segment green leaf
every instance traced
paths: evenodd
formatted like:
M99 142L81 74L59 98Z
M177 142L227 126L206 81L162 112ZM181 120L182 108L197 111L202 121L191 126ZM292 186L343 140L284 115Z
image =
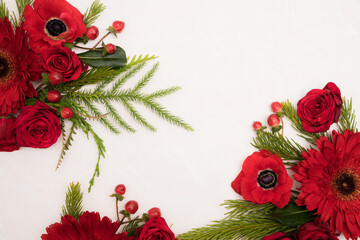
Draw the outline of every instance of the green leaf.
M120 213L130 220L131 220L130 213L125 210L121 210Z
M115 47L117 48L116 52L112 54L107 54L106 56L102 56L102 48L98 48L94 50L91 50L77 55L83 60L84 63L89 65L93 67L109 67L118 68L126 65L127 61L126 54L124 50L120 47Z
M294 202L290 202L288 205L281 209L282 208L276 208L272 211L271 216L276 219L278 220L285 225L293 227L295 227L314 220L314 216L304 207L297 206Z
M109 196L112 197L116 197L117 199L117 200L121 201L125 198L123 196L115 193Z
M26 101L26 105L31 105L31 106L35 105L38 100L34 98L28 98Z

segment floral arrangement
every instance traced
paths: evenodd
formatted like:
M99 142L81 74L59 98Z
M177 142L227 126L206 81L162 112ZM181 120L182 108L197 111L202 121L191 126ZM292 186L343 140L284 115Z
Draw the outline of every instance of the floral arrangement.
M65 0L16 0L18 11L11 14L4 1L0 0L0 151L15 151L21 147L48 148L58 141L61 135L62 147L56 170L60 165L72 143L74 134L79 130L95 140L98 151L97 165L90 181L89 192L94 183L95 177L100 175L99 164L101 157L105 157L105 146L103 141L93 128L90 121L98 121L115 134L120 134L122 130L133 133L137 130L126 122L114 104L121 105L136 122L151 131L156 131L155 127L138 112L134 104L141 104L165 120L175 125L191 131L192 127L180 118L172 114L156 100L176 92L180 87L172 87L145 94L143 90L157 71L159 64L155 63L145 75L133 86L125 88L125 83L145 67L146 63L156 58L155 56L141 55L128 58L122 48L111 43L105 44L104 39L110 35L118 35L124 28L124 21L114 21L102 38L91 47L84 47L99 36L99 29L93 24L106 7L97 0L94 1L84 14Z
M288 100L281 103L275 102L271 104L272 114L268 117L267 122L271 129L270 131L259 121L254 122L253 127L256 133L251 144L258 150L246 158L239 174L231 184L234 191L243 197L243 200L227 200L224 204L228 211L225 218L202 228L198 228L178 236L178 239L188 240L207 239L250 239L277 240L294 239L298 240L335 239L342 233L346 239L357 239L360 235L360 134L356 126L355 113L352 107L352 101L342 97L340 90L335 84L330 82L322 89L314 89L308 92L303 98L299 100L296 107ZM287 122L291 123L292 128L297 132L297 138L289 138L284 135L284 126Z
M168 226L165 220L162 216L161 210L156 207L150 209L148 213L144 213L140 216L133 217L138 210L139 206L137 201L133 200L127 201L124 206L124 210L119 210L119 203L124 200L124 195L126 191L126 187L122 184L116 185L115 192L109 197L114 197L116 204L116 211L117 221L114 222L107 217L101 218L99 213L95 212L84 211L82 206L83 196L79 183L75 184L71 183L66 194L65 204L62 208L61 221L51 225L46 229L46 233L41 236L42 240L76 239L123 240L149 240L154 239L175 240L175 235Z

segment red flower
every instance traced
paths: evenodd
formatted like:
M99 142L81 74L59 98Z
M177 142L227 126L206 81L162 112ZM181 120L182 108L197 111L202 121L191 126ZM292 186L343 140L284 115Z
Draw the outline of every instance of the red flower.
M294 234L296 240L317 240L321 239L324 240L338 240L338 238L330 231L329 224L323 222L319 223L315 222L308 222L310 223L306 223L298 230L300 231Z
M242 166L242 170L235 180L233 181L231 185L235 192L239 193L247 201L251 201L257 204L263 204L269 202L280 208L282 208L288 204L291 194L292 180L287 173L286 169L280 157L272 154L264 150L259 152L255 152L250 156L246 158Z
M63 75L63 82L66 82L76 80L80 77L81 73L87 70L88 66L83 64L82 60L72 51L69 48L61 46L55 46L47 49L41 55L41 60L43 68L47 73L57 72Z
M46 230L47 234L43 234L41 237L42 240L107 240L124 240L129 239L126 237L127 233L115 234L120 225L118 222L113 222L107 217L103 217L101 220L99 213L91 212L85 212L79 216L79 222L74 217L67 215L61 218L61 223L56 223L49 226Z
M321 137L316 143L319 150L311 149L302 154L304 159L291 169L295 170L294 179L301 183L301 192L296 202L299 205L306 205L306 208L310 211L316 210L320 221L326 222L330 221L330 227L331 231L343 232L347 239L351 238L355 239L360 236L360 137L360 133L353 134L352 131L346 130L343 134L333 131L333 137L332 141L325 137Z
M9 152L20 149L15 139L15 126L14 121L15 123L15 118L10 117L8 118L0 118L0 151L4 151Z
M263 240L291 240L291 238L290 238L285 234L287 233L278 232L264 237L263 236Z
M38 56L29 49L28 42L28 36L25 32L22 27L17 27L15 34L12 26L7 17L3 21L0 17L0 97L0 116L7 116L11 113L16 114L18 110L24 107L26 101L26 97L31 97L38 96L31 82L40 79L40 64Z
M304 130L311 133L324 132L330 128L331 124L338 121L341 112L342 104L341 94L339 89L334 83L330 82L322 90L318 89L314 89L307 93L305 97L300 100L297 105L298 106L297 113L302 123Z
M141 229L139 229L140 232L136 240L157 240L161 239L162 240L175 240L175 236L173 232L171 231L166 222L162 217L154 217L147 221Z
M56 114L56 111L52 109L42 102L38 101L34 106L26 106L20 113L15 123L16 127L16 137L17 143L21 146L37 148L45 148L49 147L55 143L61 133L61 128L60 121Z
M24 26L25 30L30 34L30 43L32 48L35 52L40 53L50 46L60 45L65 42L72 42L76 40L76 38L81 37L86 30L86 26L83 22L83 15L75 8L65 0L35 0L33 8L29 5L26 6L24 14L25 21Z

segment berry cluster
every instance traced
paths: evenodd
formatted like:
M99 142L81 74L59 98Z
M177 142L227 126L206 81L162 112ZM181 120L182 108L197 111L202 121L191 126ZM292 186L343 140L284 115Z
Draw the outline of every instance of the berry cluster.
M282 120L283 115L282 112L282 104L276 101L271 104L271 109L273 113L268 116L267 121L268 125L271 127L273 132L277 132L281 130L282 128L282 126L280 124ZM262 125L263 124L259 121L254 121L253 125L252 125L254 130L257 131L261 131L265 129L266 127Z

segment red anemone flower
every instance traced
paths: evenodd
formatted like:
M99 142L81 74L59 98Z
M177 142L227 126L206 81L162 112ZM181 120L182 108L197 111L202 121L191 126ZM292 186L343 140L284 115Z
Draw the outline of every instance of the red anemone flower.
M83 36L83 33L86 32L86 27L83 21L83 15L74 7L65 0L35 0L33 8L29 5L26 6L24 14L25 21L24 26L25 30L29 33L31 46L35 52L40 53L47 48L51 46L60 45L65 42L72 42L76 40L76 38Z
M101 220L99 213L91 212L85 212L79 216L78 222L74 217L67 215L61 218L61 223L55 223L51 225L46 229L47 233L42 235L41 238L43 240L96 240L124 240L128 239L125 232L120 234L116 234L116 232L120 226L120 222L113 222L107 217L103 217Z
M20 109L24 107L26 101L26 97L33 97L38 95L31 82L40 79L41 69L40 71L41 66L39 60L39 56L30 50L28 44L28 36L25 32L22 27L17 27L15 33L12 26L7 17L5 17L3 21L0 17L0 97L0 116L7 116L11 113L15 114Z
M292 180L288 174L281 158L264 150L259 152L255 152L250 156L246 158L242 166L242 170L235 180L231 184L232 188L238 193L247 201L251 201L257 204L264 204L269 202L280 208L282 208L287 205L290 199L291 195Z
M332 141L325 136L320 138L316 143L319 150L311 149L302 154L304 159L291 169L295 170L294 179L301 182L301 192L296 202L300 206L305 205L309 211L317 210L319 217L319 221L329 222L331 231L343 232L346 238L357 239L360 235L360 133L353 134L351 130L346 130L343 134L333 131L333 136Z

